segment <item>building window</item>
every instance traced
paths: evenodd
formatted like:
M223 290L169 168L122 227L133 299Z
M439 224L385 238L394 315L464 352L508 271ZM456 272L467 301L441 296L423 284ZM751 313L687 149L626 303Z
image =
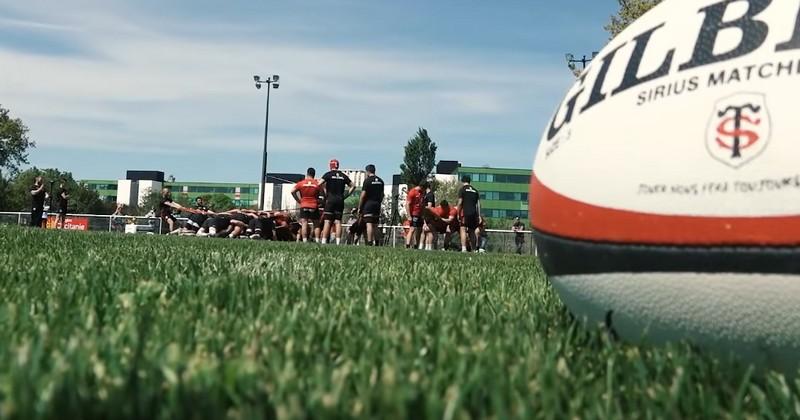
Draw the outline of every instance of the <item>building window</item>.
M464 172L459 174L459 178L468 175L473 182L500 183L525 184L529 184L530 180L530 175L514 175L498 174L468 173Z
M490 218L503 219L512 219L515 217L519 217L522 219L528 219L529 214L528 211L520 210L498 210L495 209L491 210L485 210L484 215Z

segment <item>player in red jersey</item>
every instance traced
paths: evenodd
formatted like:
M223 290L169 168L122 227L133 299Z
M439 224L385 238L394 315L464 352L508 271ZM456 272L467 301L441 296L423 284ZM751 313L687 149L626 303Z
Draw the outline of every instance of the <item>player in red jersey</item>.
M411 189L407 194L406 211L410 221L411 221L410 228L406 236L406 248L411 248L419 243L424 221L422 217L423 201L428 185L427 181L422 181L419 185Z
M319 182L315 178L315 168L308 168L305 179L297 183L292 190L291 194L300 205L300 237L302 237L302 242L308 242L309 233L309 229L308 225L309 221L316 222L319 218L318 205L317 198L320 192Z
M430 207L424 209L423 214L430 232L431 238L430 242L431 250L438 241L438 234L444 234L444 244L446 248L451 238L452 232L450 227L458 218L457 210L449 204L447 200L442 200L438 206L432 208Z
M277 241L293 242L297 239L292 228L292 221L288 214L278 211L280 212L273 212L272 216L275 226L275 237Z

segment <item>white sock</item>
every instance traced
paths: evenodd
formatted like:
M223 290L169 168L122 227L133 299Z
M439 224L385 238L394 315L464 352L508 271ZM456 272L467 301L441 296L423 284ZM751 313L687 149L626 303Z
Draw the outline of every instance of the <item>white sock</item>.
M462 247L462 252L467 252L467 247L463 246Z
M336 245L341 245L341 238L337 237L336 240Z
M327 238L322 238L321 241L322 244L327 244Z
M302 242L305 243L309 242L308 241L308 239L307 238L303 238Z
M425 249L430 251L431 250L433 249L432 244L427 244Z

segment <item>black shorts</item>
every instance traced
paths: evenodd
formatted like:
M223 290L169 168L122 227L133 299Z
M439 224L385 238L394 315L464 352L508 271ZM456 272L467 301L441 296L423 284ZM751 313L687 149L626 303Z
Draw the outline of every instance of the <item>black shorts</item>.
M341 221L342 219L344 207L344 199L341 197L337 197L333 196L327 198L325 206L324 215L324 220L333 221Z
M478 228L480 223L479 222L479 216L476 214L472 215L466 215L462 216L461 225L469 230L473 230Z
M191 214L188 218L187 223L186 221L186 226L191 229L196 230L203 226L208 217L206 215L198 214Z
M316 221L320 219L320 214L318 209L301 208L300 210L299 219L304 219L310 222Z
M227 230L230 225L231 219L229 216L219 216L214 219L214 225L217 231Z
M170 219L174 221L176 220L174 216L171 211L163 211L160 213L160 217L164 219Z
M190 219L188 219L184 224L184 228L187 229L194 231L198 231L200 227L200 225L196 223L196 222Z
M262 224L261 219L257 218L252 218L248 223L247 233L260 233L262 229Z
M250 219L246 214L240 213L233 213L230 218L230 222L236 226L237 227L246 227L248 224Z
M424 226L424 219L420 216L412 216L411 219L411 227L416 228L420 228Z
M373 224L378 223L380 217L381 203L376 201L367 201L361 210L362 218L363 222Z

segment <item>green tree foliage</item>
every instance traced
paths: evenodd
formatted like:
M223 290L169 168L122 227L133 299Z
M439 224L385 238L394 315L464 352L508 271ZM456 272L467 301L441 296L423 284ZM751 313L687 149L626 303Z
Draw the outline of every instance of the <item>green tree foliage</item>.
M193 207L195 203L194 204L194 200L190 200L187 194L179 193L175 193L173 190L173 198L175 202L184 207Z
M68 211L72 213L91 214L104 214L112 212L113 203L106 203L101 200L96 191L89 190L87 187L76 182L70 172L63 172L55 168L39 169L34 167L17 173L11 181L0 181L0 189L4 190L2 206L1 208L6 211L28 211L30 207L30 188L33 184L36 176L43 176L46 190L49 194L58 193L61 178L65 178L65 185L70 195ZM55 195L53 199L54 207L58 207Z
M161 198L160 191L156 190L154 192L151 188L147 188L144 192L143 196L144 198L139 202L137 207L131 209L131 212L137 215L141 216L145 215L151 211L157 212L160 202Z
M660 0L618 0L620 9L617 15L611 16L610 21L604 28L610 35L613 38L623 31L629 25L645 13L662 1Z
M0 106L0 178L4 171L13 176L19 170L19 165L28 163L27 156L27 149L35 147L35 143L28 138L28 129L20 119L15 119L11 118L9 110Z
M409 140L405 148L404 163L400 165L402 181L413 186L419 185L423 180L427 179L434 169L436 157L437 146L430 138L426 129L420 127L415 136Z
M437 204L443 200L447 200L450 205L454 207L457 203L459 190L463 184L457 180L444 182L436 181L433 184Z
M361 193L359 189L350 196L345 199L344 205L344 209L345 213L349 213L355 208L357 207L360 200L360 195Z
M234 208L234 204L231 198L224 194L219 193L210 196L207 200L208 205L213 211L220 212L230 210Z

